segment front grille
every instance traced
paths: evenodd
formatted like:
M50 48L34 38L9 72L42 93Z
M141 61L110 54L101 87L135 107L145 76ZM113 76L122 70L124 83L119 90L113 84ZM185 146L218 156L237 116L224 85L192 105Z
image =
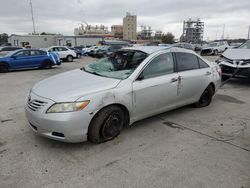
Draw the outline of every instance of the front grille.
M27 102L27 105L29 108L30 109L33 111L37 111L41 109L41 108L47 104L48 103L43 101L37 100L33 100L29 102Z

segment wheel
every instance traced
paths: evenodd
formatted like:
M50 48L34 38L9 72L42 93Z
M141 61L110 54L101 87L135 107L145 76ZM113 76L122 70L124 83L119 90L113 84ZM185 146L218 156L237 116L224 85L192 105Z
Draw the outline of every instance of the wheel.
M202 94L198 102L196 104L195 102L195 107L201 108L199 107L205 107L209 105L210 104L214 93L213 88L211 85L209 85Z
M2 64L1 66L0 64L0 73L5 73L9 71L8 67L6 65Z
M120 107L116 106L110 106L103 109L99 112L96 115L91 122L88 129L88 140L91 142L96 143L100 143L111 140L118 136L123 127L125 123L125 114L123 110Z
M218 55L218 50L214 50L214 55Z
M77 54L77 58L80 59L81 58L81 54Z
M51 62L44 62L42 66L43 69L48 69L52 68Z
M74 56L68 55L66 59L68 63L69 62L72 62L73 61L73 57Z

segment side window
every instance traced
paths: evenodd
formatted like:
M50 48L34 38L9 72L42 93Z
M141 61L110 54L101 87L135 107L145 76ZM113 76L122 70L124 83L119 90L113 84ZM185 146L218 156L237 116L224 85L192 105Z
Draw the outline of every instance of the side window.
M41 55L39 51L37 50L31 50L30 53L31 56L34 56Z
M193 54L189 53L177 52L176 54L177 66L178 72L191 70L198 69L199 69L199 65L198 61L197 56L196 56Z
M144 70L143 73L143 75L145 79L155 77L164 75L169 74L174 72L174 63L172 53L165 53L167 54L162 54L154 58Z
M40 55L47 55L47 52L45 51L39 51Z
M14 54L15 57L22 57L29 56L29 52L26 50L22 51L21 51Z
M60 46L59 51L67 51L67 48L61 47Z
M197 57L199 62L200 68L208 68L209 67L207 63L202 60L201 58Z

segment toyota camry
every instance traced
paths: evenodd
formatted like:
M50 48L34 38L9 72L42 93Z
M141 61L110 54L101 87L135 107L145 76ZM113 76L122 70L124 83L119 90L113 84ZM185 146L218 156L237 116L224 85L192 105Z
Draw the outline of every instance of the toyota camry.
M203 58L198 55L193 51L179 48L154 47L146 46L142 47L123 48L119 50L111 56L103 58L89 64L82 68L56 75L39 82L32 87L26 99L25 111L31 129L38 134L56 140L68 142L80 142L88 140L95 143L99 143L113 139L120 134L124 126L130 125L139 120L167 111L189 104L193 104L197 107L204 107L209 105L221 82L221 70L218 65Z

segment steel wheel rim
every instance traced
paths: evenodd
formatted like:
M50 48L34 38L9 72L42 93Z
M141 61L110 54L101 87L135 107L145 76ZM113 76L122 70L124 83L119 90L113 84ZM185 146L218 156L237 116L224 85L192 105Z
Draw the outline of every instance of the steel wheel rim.
M113 113L108 116L108 117L105 121L103 125L101 133L104 138L107 139L111 139L119 134L121 126L121 120L122 120L120 115L119 112L113 112Z

